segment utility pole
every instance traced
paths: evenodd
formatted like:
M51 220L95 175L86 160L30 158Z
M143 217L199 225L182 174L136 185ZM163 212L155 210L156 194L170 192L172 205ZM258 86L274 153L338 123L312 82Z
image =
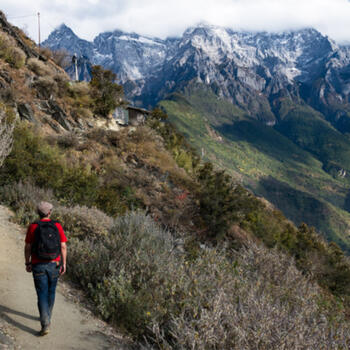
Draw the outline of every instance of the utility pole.
M40 51L40 45L41 41L40 34L40 12L37 13L38 17L38 45Z

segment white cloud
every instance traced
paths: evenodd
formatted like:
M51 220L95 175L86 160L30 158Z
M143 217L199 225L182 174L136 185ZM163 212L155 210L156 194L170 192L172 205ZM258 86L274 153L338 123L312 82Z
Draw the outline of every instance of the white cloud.
M261 30L274 31L293 29L304 27L313 27L328 35L339 42L350 42L350 2L346 0L176 0L87 0L83 1L73 0L33 0L29 2L25 0L2 0L1 9L8 15L11 22L27 30L32 38L37 39L37 20L35 16L23 18L14 18L23 15L41 13L42 37L45 38L58 24L65 23L73 29L80 37L91 40L99 33L108 30L121 29L125 31L133 31L141 34L162 37L181 35L186 28L202 21L235 29L259 31Z

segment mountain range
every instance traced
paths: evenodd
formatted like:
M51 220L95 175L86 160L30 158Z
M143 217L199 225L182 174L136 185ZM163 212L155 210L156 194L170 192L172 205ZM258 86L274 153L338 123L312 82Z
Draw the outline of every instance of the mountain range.
M173 91L177 91L192 80L211 86L215 93L246 109L247 105L250 113L272 124L276 118L273 108L268 108L269 101L282 94L297 98L301 97L321 109L329 115L336 110L335 120L341 128L348 129L348 123L343 111L337 110L336 105L345 105L349 103L350 84L350 47L338 45L332 40L311 28L281 33L261 33L238 32L215 26L201 25L187 29L181 38L169 38L164 40L157 38L151 38L132 33L125 33L119 30L100 34L91 42L78 38L70 28L63 24L51 34L43 44L53 50L64 49L81 57L84 56L92 64L99 64L115 72L120 82L124 85L129 96L144 106L153 105Z
M64 49L79 56L79 79L89 79L89 66L99 64L115 72L129 99L135 104L146 108L158 105L168 112L170 118L204 157L226 169L255 193L268 199L289 218L298 224L304 221L314 226L328 238L337 241L345 250L350 248L350 196L349 192L350 148L350 47L340 45L328 37L311 28L279 33L255 32L239 32L216 26L203 24L187 29L181 37L160 39L119 31L101 33L91 42L79 39L68 26L62 25L53 32L43 44L53 50Z

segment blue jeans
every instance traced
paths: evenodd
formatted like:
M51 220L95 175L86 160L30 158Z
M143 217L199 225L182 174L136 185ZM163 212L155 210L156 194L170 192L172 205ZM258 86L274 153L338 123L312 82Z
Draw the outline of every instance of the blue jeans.
M38 300L38 310L39 308L41 326L46 327L50 325L51 316L55 300L56 287L59 275L59 266L54 262L49 263L39 263L32 266L33 277Z

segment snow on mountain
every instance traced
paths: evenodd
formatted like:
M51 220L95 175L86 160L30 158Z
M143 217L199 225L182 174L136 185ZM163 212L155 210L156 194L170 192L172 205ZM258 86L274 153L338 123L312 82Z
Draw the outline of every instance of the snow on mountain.
M229 99L242 107L253 104L257 113L271 95L275 95L284 89L289 94L294 94L300 84L307 87L309 95L315 94L312 87L315 81L319 81L317 92L318 98L326 99L330 96L348 101L350 88L349 74L350 68L350 47L340 46L314 29L307 28L302 30L279 33L255 32L239 32L212 25L200 24L185 31L182 37L163 40L119 31L101 33L91 42L80 39L67 26L63 25L56 29L43 44L54 50L65 48L68 52L86 56L92 64L99 64L115 72L120 82L126 85L129 98L137 100L144 105L153 104L165 95L182 87L188 82L193 80L214 87L218 95Z

